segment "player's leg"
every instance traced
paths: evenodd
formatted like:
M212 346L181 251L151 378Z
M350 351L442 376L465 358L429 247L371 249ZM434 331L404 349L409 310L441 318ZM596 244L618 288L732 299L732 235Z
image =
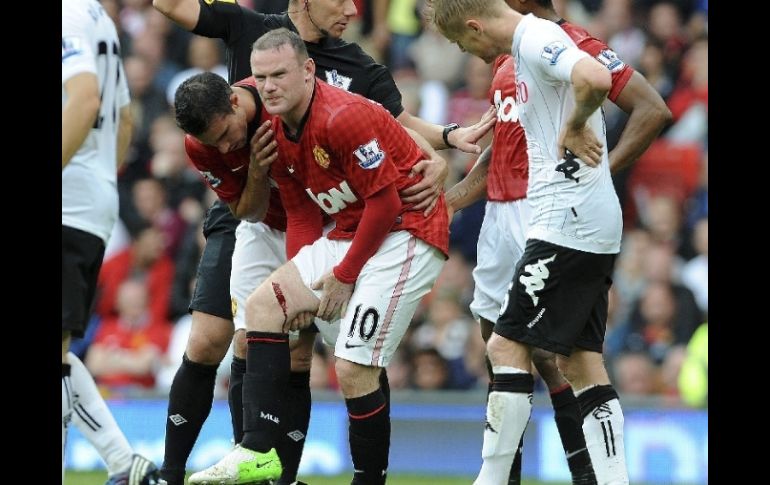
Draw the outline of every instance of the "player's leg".
M63 483L65 470L64 463L67 433L73 409L73 400L71 380L71 368L66 359L67 350L70 344L70 337L69 332L62 332L62 423L62 481Z
M77 356L69 352L66 357L71 367L71 379L74 396L74 407L72 417L72 422L86 439L96 448L107 467L109 478L107 484L116 483L132 483L125 480L133 476L135 480L157 480L159 471L153 462L139 455L135 454L102 397L89 371Z
M276 448L283 468L282 475L275 485L289 485L295 482L305 442L310 419L311 407L310 374L314 343L317 334L315 330L306 329L300 332L297 339L290 339L290 351L291 371L287 388L280 435Z
M526 229L530 215L530 208L526 198L511 202L501 202L489 201L486 205L485 214L478 240L477 263L473 271L474 287L474 298L470 306L471 313L479 323L482 339L488 342L503 302L508 292L508 286L514 275L517 264L524 252L526 244ZM508 485L519 485L521 481L521 472L523 437L517 449L511 468L508 481ZM488 395L492 391L493 379L492 366L487 355L486 360L489 377Z
M572 380L582 413L582 426L586 442L598 483L604 485L621 485L629 483L624 447L624 417L617 393L611 384L604 367L603 359L600 353L576 349L570 357L559 363L565 375Z
M624 421L617 394L611 385L603 361L602 353L607 318L608 296L614 262L614 255L587 253L566 249L561 256L566 267L561 279L564 286L572 290L563 294L562 305L557 311L562 322L569 322L553 332L558 340L563 330L573 328L572 323L582 319L579 332L572 339L574 349L569 356L564 351L556 360L563 375L573 386L582 414L582 426L597 482L603 485L628 484L628 476L624 456L623 427Z
M64 455L67 431L72 419L76 403L75 398L76 392L73 387L72 367L68 359L69 348L72 336L82 337L86 327L97 284L98 274L101 267L105 246L101 238L89 233L62 224L62 389L62 481L64 476Z
M349 440L354 470L353 485L373 485L385 483L390 445L390 424L389 401L381 381L383 372L400 342L422 297L431 289L444 263L444 257L434 248L404 231L390 234L364 267L357 281L346 312L342 317L335 345L336 370L349 415Z
M285 233L271 228L265 224L242 221L236 230L236 239L230 281L234 324L236 329L234 341L234 352L228 396L230 407L235 443L241 443L243 436L243 381L246 370L247 345L246 338L245 305L250 294L277 269L286 262ZM295 481L309 423L311 402L309 376L315 332L303 332L298 339L290 339L291 372L281 424L281 433L276 448L283 466L283 474L277 485L289 484Z
M540 240L529 240L511 283L508 295L487 346L494 373L493 389L490 394L488 406L488 426L485 432L483 455L484 461L477 483L504 483L503 475L511 464L518 444L531 412L529 397L533 389L529 347L537 347L568 355L584 326L593 303L579 307L569 306L576 294L582 295L580 288L565 277L572 267L570 258L574 255L564 248ZM511 428L517 430L515 437L510 434Z
M539 374L547 385L554 410L554 417L574 484L595 483L595 477L582 426L583 420L578 401L569 382L562 376L557 366L555 354L541 349L533 349L533 362Z
M92 377L80 359L70 352L66 356L71 369L71 380L75 399L73 410L72 421L78 429L99 452L106 464L109 476L127 470L131 463L133 452L126 438L120 429L102 397Z
M234 232L237 221L230 216L228 206L215 204L208 213L204 227L206 241L198 268L196 284L190 307L192 314L192 326L182 363L175 376L170 389L166 425L164 460L160 475L171 485L182 485L187 461L201 429L211 410L217 369L228 349L233 337L233 328L229 289L229 280L235 236Z
M289 339L291 370L281 422L280 438L276 444L276 449L283 468L282 476L275 485L289 485L295 482L308 430L311 410L310 367L316 331L302 331L297 339ZM241 354L242 358L234 356L231 370L238 365L239 377L235 383L231 377L229 392L231 412L234 430L241 429L236 437L238 444L243 438L243 377L246 371L246 328L237 330L235 339L236 355Z
M291 365L287 326L299 312L317 310L319 300L303 281L294 262L290 261L278 269L251 294L247 301L245 310L247 337L246 371L243 382L243 439L240 445L211 467L191 476L188 483L246 483L279 479L282 473L282 467L275 448L279 438L287 388L289 384ZM301 251L310 251L315 245L306 247ZM319 259L323 259L322 254L314 254Z

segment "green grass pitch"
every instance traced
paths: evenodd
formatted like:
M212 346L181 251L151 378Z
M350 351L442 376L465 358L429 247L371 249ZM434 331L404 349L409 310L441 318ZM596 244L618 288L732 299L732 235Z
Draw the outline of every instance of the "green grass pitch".
M473 482L474 477L451 477L407 475L393 475L388 477L388 485L468 485ZM106 480L106 471L82 472L78 472L70 471L66 473L64 485L103 485ZM299 478L310 485L346 485L350 483L351 475L342 475L334 477L317 477L311 476ZM545 482L531 481L524 480L522 485L545 485ZM567 485L567 483L560 483L550 482L546 485Z

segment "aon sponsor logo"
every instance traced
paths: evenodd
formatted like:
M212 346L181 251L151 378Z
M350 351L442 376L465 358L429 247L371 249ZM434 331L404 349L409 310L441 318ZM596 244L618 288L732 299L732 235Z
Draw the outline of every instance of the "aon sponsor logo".
M332 215L347 207L348 203L352 203L358 200L346 181L343 181L339 186L339 188L333 187L328 192L315 194L307 187L306 191L312 200L328 214Z
M501 90L495 90L494 97L494 103L496 107L498 121L509 122L514 122L518 121L518 111L514 97L508 96L503 99Z

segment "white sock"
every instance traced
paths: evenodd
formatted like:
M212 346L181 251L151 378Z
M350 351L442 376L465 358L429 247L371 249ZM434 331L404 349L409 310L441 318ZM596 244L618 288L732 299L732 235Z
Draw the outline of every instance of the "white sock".
M597 480L599 485L628 485L629 481L625 458L623 429L624 423L624 416L618 399L612 399L591 410L586 416L583 423L583 430Z
M532 395L519 392L506 392L494 391L489 394L482 452L483 464L478 476L473 485L507 485L511 466L522 435L526 427L530 417L532 407L531 400Z
M62 378L62 484L64 480L65 467L64 464L66 440L67 436L67 429L70 422L73 409L72 403L73 401L71 380L70 375L63 375ZM63 371L65 365L63 363Z
M92 377L80 359L70 352L67 357L71 367L71 377L75 401L74 412L72 416L72 421L80 431L97 450L107 466L108 474L111 475L128 470L131 464L133 451L102 397Z

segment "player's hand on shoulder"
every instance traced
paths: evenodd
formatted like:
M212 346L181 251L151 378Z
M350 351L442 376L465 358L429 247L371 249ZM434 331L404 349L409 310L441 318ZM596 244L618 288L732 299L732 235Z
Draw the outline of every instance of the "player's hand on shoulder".
M480 139L484 137L495 124L497 120L497 112L495 106L491 106L484 114L477 123L467 127L461 127L448 133L448 139L452 145L463 152L475 154L481 154L482 148L477 144Z
M593 131L586 122L582 127L576 129L568 124L563 128L559 137L558 150L559 159L564 159L567 148L573 154L587 165L591 167L597 167L601 161L604 148L602 143L598 139Z
M422 174L423 178L418 182L402 190L400 194L403 204L414 204L411 210L423 210L423 214L426 216L432 211L436 204L440 195L449 172L447 161L440 157L433 159L422 160L413 166L410 173L410 178L418 174Z
M344 315L355 285L341 282L337 279L332 270L312 285L312 289L317 290L322 290L322 294L316 316L327 321L331 321Z
M250 163L252 170L256 170L258 174L263 176L267 174L271 165L277 158L278 153L277 148L277 142L274 138L274 133L271 120L268 120L261 124L252 137L250 141Z

